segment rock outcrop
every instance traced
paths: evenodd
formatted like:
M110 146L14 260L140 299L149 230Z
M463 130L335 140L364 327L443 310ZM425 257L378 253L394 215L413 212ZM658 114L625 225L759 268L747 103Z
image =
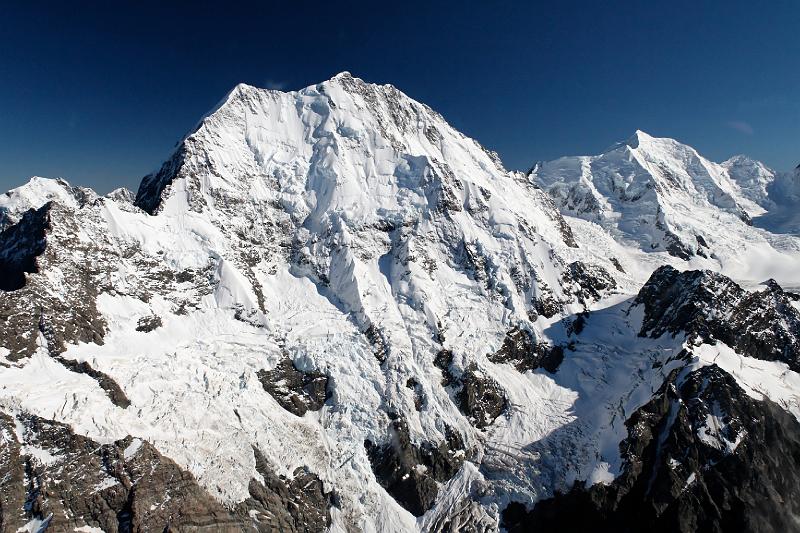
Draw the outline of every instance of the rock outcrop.
M400 418L395 418L389 425L388 443L380 444L367 440L365 446L375 475L380 483L403 507L416 516L422 516L434 503L439 489L439 483L447 481L454 476L461 466L467 454L460 436L448 427L445 440L436 444L428 442L416 443L412 441L407 422Z
M510 532L565 530L622 531L744 531L776 532L797 530L800 490L795 482L800 462L800 425L794 417L768 400L756 400L748 396L730 375L712 364L683 375L675 371L649 402L627 420L628 437L619 445L625 464L622 475L609 484L599 484L588 487L579 482L569 491L541 501L528 511L523 504L510 504L503 513L503 526Z
M302 416L309 410L314 411L319 410L330 396L328 388L329 378L325 374L315 371L305 372L298 369L290 358L286 357L280 361L276 367L271 370L260 370L257 375L265 391L271 394L282 407L298 416Z
M792 298L772 279L763 290L748 292L726 276L709 271L692 271L680 272L668 265L655 271L640 291L634 304L644 306L644 318L640 335L656 338L666 333L673 335L684 332L691 341L722 342L742 354L759 359L784 362L795 371L800 370L800 311L792 303Z

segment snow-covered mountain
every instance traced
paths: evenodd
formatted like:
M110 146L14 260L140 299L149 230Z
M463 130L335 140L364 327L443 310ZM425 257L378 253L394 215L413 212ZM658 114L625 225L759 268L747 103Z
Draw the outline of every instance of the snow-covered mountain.
M723 162L721 166L725 168L731 178L738 186L742 195L766 211L775 205L775 201L771 198L776 180L780 178L781 174L769 168L761 162L744 155L736 155ZM759 215L764 213L754 208L753 215Z
M764 211L754 221L754 225L778 233L785 233L800 235L800 215L796 206L800 203L800 166L789 172L777 172L767 167L762 163L740 155L732 158L723 163L736 183L740 185L742 192L760 206Z
M758 205L766 211L773 209L777 206L796 204L800 199L800 166L791 172L776 172L760 162L743 155L736 155L721 164L728 172L730 176L739 187L743 195Z
M571 519L577 504L607 518L609 528L634 520L626 506L640 506L642 523L668 528L675 505L687 510L679 526L732 524L730 493L743 510L763 504L744 481L750 473L776 498L793 501L796 484L779 482L799 458L800 313L796 295L733 260L766 252L780 283L799 286L795 240L746 225L761 206L724 167L707 162L687 147L641 134L603 155L541 165L530 175L506 171L496 155L453 129L439 114L389 85L373 85L344 72L323 83L290 93L239 85L185 138L160 170L144 178L136 195L122 189L105 196L55 180L36 178L0 198L0 356L0 469L0 530L58 530L467 531L526 530ZM765 524L778 531L796 511L775 504ZM713 479L724 479L725 501L709 490ZM760 418L778 412L766 438ZM755 449L760 471L746 460ZM781 470L763 465L779 456Z
M773 277L783 282L793 282L794 275L799 269L796 239L787 240L753 226L753 219L760 221L774 209L779 195L781 204L797 205L796 199L785 192L790 190L790 180L760 163L741 156L735 157L720 165L703 157L694 149L669 138L656 138L638 130L631 138L596 156L566 157L549 162L536 164L529 173L532 181L551 193L563 213L598 224L622 243L634 245L647 252L664 252L690 263L694 267L721 270L739 278L757 280Z

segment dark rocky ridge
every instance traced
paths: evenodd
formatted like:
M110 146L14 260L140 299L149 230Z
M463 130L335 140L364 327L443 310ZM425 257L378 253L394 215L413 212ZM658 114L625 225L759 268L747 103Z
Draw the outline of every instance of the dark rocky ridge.
M322 483L316 475L304 468L298 468L290 479L275 475L264 456L257 448L253 448L257 472L264 478L264 482L255 479L251 480L248 489L250 497L236 507L236 512L245 521L254 513L254 530L265 532L282 532L286 531L312 533L324 531L331 523L330 510L332 503L331 494L326 493Z
M787 363L792 370L800 371L800 312L791 303L791 297L771 279L764 290L749 293L727 277L710 271L692 271L680 272L669 266L663 266L654 272L635 300L634 305L644 305L644 318L640 335L656 338L666 333L674 335L684 331L691 340L702 339L708 342L720 341L731 347L738 353L760 359Z
M51 341L54 337L52 328L43 315L40 315L39 330L42 334L47 342L47 350L50 356L64 367L73 372L83 374L95 380L98 384L106 393L113 404L123 409L130 406L130 401L118 383L112 378L106 374L93 368L87 361L81 361L81 362L63 357L58 352Z
M112 444L103 445L74 433L67 426L33 416L20 415L18 420L23 429L23 442L17 441L14 418L3 414L0 424L5 439L0 443L0 471L3 477L11 481L0 486L0 531L15 531L34 518L45 520L49 517L47 531L71 531L80 526L98 527L109 533L133 531L179 530L184 531L241 531L244 524L218 503L198 485L193 476L160 454L149 443L128 437ZM35 456L24 454L21 444L43 450Z
M134 205L140 208L144 211L152 215L156 214L161 201L162 194L167 187L171 184L183 167L186 153L186 148L182 142L180 147L172 157L164 163L158 171L143 178L137 191L134 201Z
M101 263L108 264L99 249L79 240L80 228L74 211L52 201L38 210L29 210L18 223L2 233L5 267L12 272L10 279L22 280L22 285L0 297L0 337L10 352L8 358L13 361L29 356L35 352L41 315L47 316L49 327L45 335L52 351L59 353L65 350L68 343L82 342L102 344L107 325L96 309L96 299L99 288L96 278L104 268ZM63 276L70 281L70 290L62 295L51 279L36 272L57 267ZM48 246L47 242L58 242L60 246ZM10 241L18 237L20 241L16 245ZM16 272L9 264L17 264ZM27 234L17 235L16 231L23 231Z
M507 333L502 346L497 352L487 355L490 361L496 363L507 363L512 365L520 372L542 368L551 373L555 373L564 356L563 348L559 346L553 346L544 342L538 342L529 331L514 327Z
M539 315L543 316L547 318L551 318L562 311L564 306L563 302L558 300L554 295L552 289L543 282L539 289L540 294L532 299L531 304L533 308L530 313L530 320L535 321Z
M381 364L385 363L388 356L388 343L383 333L380 328L370 321L368 321L368 325L364 330L363 334L373 348L373 352L376 358Z
M539 502L529 511L519 503L509 505L503 513L503 524L509 532L540 531L574 531L583 530L617 532L652 531L745 531L778 532L800 530L797 519L800 508L800 486L796 482L800 466L800 425L794 417L775 404L750 398L729 374L714 365L700 368L683 377L675 370L650 401L627 420L628 438L619 445L624 462L622 474L609 485L598 484L587 488L578 482L570 491Z
M442 376L441 384L444 386L449 386L457 382L457 379L451 370L454 354L449 350L443 348L437 352L434 358L434 365L442 371Z
M589 265L581 261L576 261L569 264L562 276L562 281L565 293L572 295L581 305L585 306L600 299L611 291L617 288L617 283L611 274L603 268L597 265Z
M460 372L453 364L453 353L447 349L441 349L434 358L434 365L441 370L443 377L441 384L451 390L456 404L459 409L475 427L482 429L492 424L497 418L507 410L509 403L505 392L499 384L473 363L466 369Z
M460 388L455 395L458 407L475 427L482 429L490 425L501 415L507 411L509 404L505 391L497 382L483 372L480 368L473 364L465 370L460 378Z
M642 288L634 301L635 305L644 305L644 316L640 336L649 336L656 338L666 333L675 335L681 332L696 335L708 334L713 326L709 324L712 312L722 311L727 314L736 302L740 300L744 292L737 284L728 278L715 272L698 270L681 272L668 265L656 269Z
M175 271L156 255L150 255L135 244L121 246L106 235L97 232L106 221L97 207L107 200L96 199L77 210L53 201L41 209L24 214L21 222L7 229L7 236L36 213L46 214L45 239L36 241L44 247L36 250L35 262L36 272L26 273L24 285L13 291L5 292L0 300L0 337L3 347L9 350L8 359L15 362L35 353L40 319L45 315L48 327L45 334L52 355L63 352L69 344L82 343L103 344L107 326L96 305L98 296L103 293L127 295L147 303L154 293L171 300L175 314L185 314L188 309L197 307L201 298L213 291L213 260L204 267ZM124 286L114 282L119 264L124 264L137 274ZM158 323L154 314L154 321L142 326L153 327ZM59 280L68 280L67 291ZM36 228L28 228L33 236Z
M162 321L160 317L156 315L149 315L140 318L137 323L136 331L143 332L147 333L153 331L158 328L162 326Z
M249 530L264 532L320 532L330 525L330 495L325 493L321 481L313 474L300 468L290 480L275 475L261 454L256 450L256 466L266 483L252 479L249 489L251 497L232 510L224 507L201 487L192 475L161 454L148 442L128 437L113 443L102 445L88 438L74 434L68 426L34 416L0 414L0 475L4 481L0 486L0 531L15 531L34 518L47 522L47 531L71 531L80 526L98 527L109 533L141 531L239 532ZM18 426L22 433L22 442L17 436Z
M304 372L298 369L290 358L285 357L271 370L259 370L257 375L264 389L285 409L298 416L302 416L309 410L314 411L319 410L330 396L328 385L329 379L327 375L316 371Z
M25 286L26 280L25 274L38 272L37 257L44 252L46 245L46 235L50 228L50 218L49 214L52 203L49 202L39 209L27 211L19 222L8 227L0 233L0 291L15 291Z
M62 357L58 355L52 355L53 358L70 371L77 373L84 374L94 379L105 392L113 404L124 409L130 406L131 402L116 381L106 374L93 368L90 364L84 361L80 362Z
M365 446L374 473L378 481L399 504L416 516L421 516L433 505L439 490L438 482L446 482L456 474L464 461L467 453L460 435L448 427L446 429L446 439L438 444L428 442L416 443L412 441L407 422L400 417L391 421L388 430L389 437L388 442L381 444L366 441Z
M417 380L413 378L409 378L406 382L406 387L412 391L414 402L415 409L420 412L424 406L426 402L426 398L423 387Z
M687 261L691 259L695 252L692 248L685 243L675 234L656 222L656 227L664 232L664 241L666 244L666 251L671 255L677 258ZM704 252L698 248L697 253L698 255L705 256Z

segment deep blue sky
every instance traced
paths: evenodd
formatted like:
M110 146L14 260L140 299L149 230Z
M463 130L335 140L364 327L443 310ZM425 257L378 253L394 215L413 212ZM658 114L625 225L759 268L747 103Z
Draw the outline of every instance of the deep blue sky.
M687 142L717 161L744 152L783 170L800 163L800 2L795 0L762 2L724 1L622 2L407 2L271 2L241 3L230 0L214 5L197 2L6 3L0 15L0 191L19 185L31 175L58 176L105 192L121 184L135 189L142 176L158 166L182 135L238 82L273 88L298 89L346 70L369 81L390 83L441 112L456 127L498 152L509 168L526 168L536 160L598 152L638 129Z

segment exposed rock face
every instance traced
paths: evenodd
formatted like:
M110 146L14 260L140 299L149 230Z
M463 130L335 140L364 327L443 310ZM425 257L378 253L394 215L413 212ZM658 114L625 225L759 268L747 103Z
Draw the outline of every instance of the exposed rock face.
M280 361L274 369L268 371L264 370L259 371L257 375L265 390L272 395L283 408L298 416L302 416L309 410L314 411L319 410L330 396L328 389L329 376L316 371L306 372L298 370L292 360L287 357Z
M53 330L52 324L46 319L44 315L41 315L39 321L39 332L45 341L43 347L47 352L50 357L72 372L86 375L96 381L99 386L103 389L113 404L124 409L130 406L130 401L122 389L116 381L108 375L95 369L87 361L78 361L66 358L59 355L59 347L54 341L57 337Z
M559 313L563 310L563 303L556 298L549 289L545 290L542 290L542 294L534 298L533 303L533 313L530 314L535 318L538 314L547 318L551 318Z
M691 259L695 253L705 255L700 247L704 241L699 236L695 236L695 240L699 247L695 250L685 243L674 233L666 229L663 223L660 220L656 222L655 226L663 232L662 240L666 251L671 255L682 260L687 261ZM657 245L652 249L658 249Z
M372 346L375 357L380 363L384 363L386 361L388 353L388 348L386 339L380 329L376 325L371 322L370 321L368 327L364 330L364 335Z
M139 319L137 324L136 331L145 332L149 332L154 330L162 326L162 322L161 318L155 315L149 315Z
M552 373L556 371L564 356L563 348L559 346L553 346L544 342L537 342L529 331L514 328L507 333L502 346L498 351L488 356L489 360L496 363L510 363L520 372L542 368Z
M18 223L10 226L0 233L0 291L12 291L22 288L25 284L25 274L38 272L36 258L44 252L46 244L46 234L50 227L49 213L51 204L48 203L36 210L30 209Z
M490 425L507 410L509 404L506 393L501 386L474 363L470 364L465 370L458 370L453 364L453 353L447 349L441 349L434 358L434 365L442 371L441 385L452 391L455 402L460 411L466 415L470 423L478 429L483 429ZM529 333L515 328L508 333L501 350L489 356L490 361L501 363L510 363L523 372L529 369L537 368L542 361L546 364L555 363L557 356L552 356L550 347L541 348L537 345L531 345L532 339Z
M578 302L585 306L591 303L599 300L609 292L617 288L617 283L611 274L602 267L598 265L589 265L581 261L577 261L569 264L562 277L565 288L565 292L574 296Z
M451 367L453 363L453 355L452 351L445 349L441 349L437 353L434 359L434 365L442 371L442 377L441 384L444 386L448 386L453 384L458 380L451 371Z
M111 260L99 252L97 245L83 240L79 224L72 209L57 203L49 203L36 210L27 211L18 223L6 229L1 236L0 268L4 269L0 277L12 283L14 290L4 293L0 301L0 336L10 351L9 360L18 360L33 353L42 315L48 317L47 340L54 352L64 351L67 343L86 342L102 344L106 326L96 307L98 284ZM54 276L29 275L43 270L58 271ZM61 279L69 279L70 289L64 293ZM25 273L29 274L26 282Z
M406 382L406 387L412 391L414 402L415 410L420 411L425 404L425 394L422 386L417 380L413 378L409 378Z
M456 394L458 405L461 410L475 427L481 429L490 425L502 414L508 409L508 400L502 387L475 365L471 365L462 375L460 379L461 387Z
M252 528L260 532L283 532L314 533L324 531L330 524L331 495L325 492L323 485L317 476L305 469L297 469L290 480L276 476L259 450L254 448L257 472L264 478L263 483L255 479L251 480L249 488L250 496L235 509L245 523L252 520Z
M4 415L0 417L0 473L5 481L0 487L0 531L14 531L32 521L47 525L47 531L71 531L80 527L95 527L111 533L141 531L209 531L238 532L249 530L264 532L288 531L309 533L323 531L330 523L330 499L316 475L299 469L291 480L280 478L273 473L261 454L256 451L256 466L264 481L251 480L251 498L243 502L234 510L227 509L197 484L193 476L162 455L148 442L129 437L105 446L74 433L67 426L30 415Z
M635 304L644 305L645 313L640 335L656 338L666 333L677 334L684 331L690 339L703 339L708 342L721 341L743 354L760 359L785 362L795 371L800 370L800 312L792 304L790 298L776 282L769 283L764 290L749 293L725 276L708 271L694 271L680 272L669 266L664 266L654 272L635 300Z
M698 335L710 335L713 325L709 324L712 314L720 307L724 305L723 312L728 313L733 305L740 300L744 292L735 282L720 274L709 271L698 270L681 272L667 265L656 270L640 291L634 304L644 304L645 313L640 334L655 337L668 333L675 335L680 332Z
M609 259L610 261L618 271L624 274L625 270L622 266L619 260L615 257L610 257Z
M466 457L466 452L460 436L448 427L445 440L437 444L428 442L416 443L411 440L407 421L398 417L389 424L389 441L384 444L377 444L367 440L365 446L375 475L379 482L403 507L416 516L420 516L432 506L439 490L438 483L447 481L456 474Z
M720 339L734 348L737 352L761 359L783 361L796 371L800 370L800 311L791 304L792 296L784 291L774 280L764 290L748 293L742 298L727 321L726 336L721 333Z
M800 467L800 425L795 418L771 402L754 400L741 389L730 375L711 364L682 377L675 371L650 402L635 412L627 422L628 438L620 444L625 463L622 475L609 485L598 484L586 489L579 482L568 492L540 502L529 512L521 504L512 504L504 512L504 526L510 531L590 530L597 531L796 531L800 492L795 475Z
M158 172L148 175L143 179L135 196L133 204L150 214L155 214L159 206L162 194L165 188L169 186L181 170L185 162L186 152L185 148L181 147L170 159L163 163Z
M95 369L88 363L84 361L79 362L56 355L51 355L54 359L73 372L87 375L96 381L100 387L104 390L113 404L124 409L130 406L130 401L116 381L106 374Z
M0 530L15 531L32 520L39 520L48 524L47 531L71 531L78 527L89 526L112 532L177 530L186 531L241 531L246 524L224 508L199 486L193 477L157 452L149 443L129 437L111 444L103 445L73 433L67 426L33 416L21 415L16 419L4 414L0 422L3 439L0 443L0 470L6 482L0 487Z

